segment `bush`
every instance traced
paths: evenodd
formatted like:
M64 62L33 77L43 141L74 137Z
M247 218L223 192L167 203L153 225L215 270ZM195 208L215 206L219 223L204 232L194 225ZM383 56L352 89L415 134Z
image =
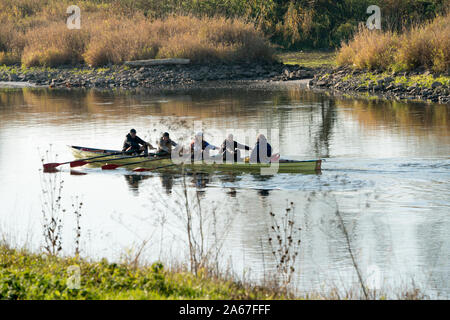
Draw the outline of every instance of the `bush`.
M90 35L85 30L68 30L64 24L56 23L31 29L24 35L26 43L22 56L22 64L26 66L56 66L66 64L76 64L83 61L82 54Z
M400 69L410 70L419 67L424 67L435 71L442 72L450 70L450 15L436 18L431 24L414 28L402 37L401 44L398 49L396 60Z
M99 14L95 14L82 20L82 28L78 30L68 30L65 24L59 21L51 22L31 28L24 32L17 31L13 26L9 26L7 30L0 38L0 62L6 63L10 60L16 62L21 61L24 66L55 66L69 64L87 63L92 66L99 66L111 63L120 64L127 60L133 60L159 58L187 58L195 62L209 62L228 61L239 62L251 60L272 60L274 52L272 47L262 32L255 29L253 25L240 19L212 18L198 18L190 16L174 16L164 19L151 20L139 14L129 17L120 16L108 17ZM11 48L15 49L14 53Z
M20 61L21 54L25 45L25 40L22 34L16 29L12 23L5 23L7 22L1 24L0 39L0 64L12 64L19 63Z
M358 68L365 69L374 69L400 71L401 70L411 70L419 67L423 67L436 72L448 72L450 69L450 14L438 17L431 22L421 26L417 26L401 34L391 32L371 31L366 28L361 27L358 32L350 42L344 44L339 51L337 58L338 65L351 65Z

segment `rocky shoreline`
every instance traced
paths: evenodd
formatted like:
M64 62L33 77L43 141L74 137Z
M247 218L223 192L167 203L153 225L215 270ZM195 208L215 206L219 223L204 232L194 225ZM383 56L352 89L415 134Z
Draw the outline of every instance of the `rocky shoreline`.
M192 64L184 65L164 65L137 67L131 67L123 65L113 65L102 68L92 68L85 66L53 68L40 68L0 67L0 82L4 81L17 84L28 83L34 86L57 88L98 88L103 89L128 88L148 88L157 90L176 87L181 88L198 87L210 82L253 82L279 82L310 79L308 83L308 88L330 90L337 93L380 96L388 99L405 100L418 100L446 104L450 103L450 77L433 74L423 70L408 72L388 74L380 71L368 72L347 67L333 68L321 67L313 68L296 65L287 65L280 62L272 63L213 64L201 65Z
M262 64L253 63L229 65L225 64L195 65L163 65L143 67L109 66L104 68L74 67L52 69L36 68L23 69L19 67L0 70L0 81L21 82L27 82L39 86L48 86L52 88L64 87L75 88L133 88L142 87L146 88L180 86L199 84L209 81L243 80L280 81L308 79L313 77L316 70L296 65L285 65L281 63L275 62Z
M407 72L388 73L380 71L369 72L361 70L357 70L347 67L341 67L333 69L321 69L317 71L313 79L309 81L308 87L313 88L317 88L330 90L341 93L374 95L396 100L418 100L446 104L450 104L450 79L448 75L434 74L424 70L418 70Z

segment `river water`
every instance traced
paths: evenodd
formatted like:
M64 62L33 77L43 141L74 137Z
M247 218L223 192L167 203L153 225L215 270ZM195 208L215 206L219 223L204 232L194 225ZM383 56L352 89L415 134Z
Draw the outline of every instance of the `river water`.
M296 227L302 227L294 234L295 242L301 240L299 247L290 249L298 252L292 284L301 292L327 292L336 287L341 293L358 288L356 271L349 252L350 248L364 280L370 288L384 291L395 297L406 288L416 287L431 297L448 298L450 291L450 106L339 97L303 89L296 85L272 85L268 86L243 86L155 92L137 91L52 90L40 88L1 88L0 96L0 235L11 244L37 250L43 249L43 191L50 174L41 173L41 159L49 149L49 157L65 162L73 158L67 144L120 150L125 134L134 127L140 136L154 143L162 131L169 131L176 142L187 143L200 122L209 142L219 145L229 131L248 133L250 137L241 142L253 145L255 132L268 132L273 146L284 158L299 159L323 158L322 172L317 174L280 174L264 176L256 174L188 173L184 177L180 172L135 174L125 169L104 172L95 168L78 168L75 172L62 165L59 176L63 181L61 207L66 210L62 220L63 254L73 254L76 246L76 220L71 204L82 201L80 249L82 256L94 259L105 258L117 261L128 259L141 249L141 262L161 260L168 264L188 263L189 257L185 219L185 198L192 207L195 239L201 244L198 223L199 211L202 215L204 252L210 251L210 260L219 262L219 269L231 271L237 277L257 282L265 281L278 270L269 239L281 234L270 229L276 222L280 223L291 203L294 208L288 212Z

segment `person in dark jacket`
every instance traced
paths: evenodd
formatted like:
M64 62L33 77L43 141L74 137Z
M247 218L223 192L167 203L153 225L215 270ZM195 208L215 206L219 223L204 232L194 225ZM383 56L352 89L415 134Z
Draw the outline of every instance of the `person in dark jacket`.
M234 141L234 138L232 134L229 134L227 138L223 142L220 149L219 154L222 154L224 162L228 159L232 159L236 162L241 160L240 149L250 150L251 148L247 146Z
M263 134L259 134L257 137L257 141L250 156L250 162L253 163L270 163L270 161L272 154L272 148Z
M136 131L135 129L131 129L129 133L127 135L123 144L123 146L122 151L128 154L135 154L133 153L139 154L143 152L148 155L148 148L153 149L155 149L150 143L146 142L136 135Z
M159 145L157 153L158 156L163 156L170 155L172 151L172 147L176 147L178 145L172 140L171 140L168 132L165 132L161 138L160 137Z

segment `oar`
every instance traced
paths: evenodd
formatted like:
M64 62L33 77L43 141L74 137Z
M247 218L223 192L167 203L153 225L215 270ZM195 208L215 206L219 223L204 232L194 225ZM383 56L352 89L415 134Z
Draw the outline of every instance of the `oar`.
M175 164L169 164L171 165L167 165L153 168L137 168L132 171L136 172L142 172L155 170L169 167L177 165Z
M140 154L142 155L134 156L130 156L115 158L107 160L109 161L113 161L127 159L131 159L145 157L146 155L144 154ZM94 163L105 162L105 160L94 160L96 161L91 161L85 162L80 164L80 166L84 166L86 164Z
M136 156L127 156L115 158L108 160L109 161L114 161L126 159L131 159L135 158L144 157L147 155L138 155ZM85 164L99 163L104 162L106 161L104 160L96 160L94 161L90 161Z
M98 159L107 157L112 156L123 154L123 152L116 152L118 153L114 153L107 155L95 157L83 159L78 160L74 161L71 162L70 165L71 168L83 166L87 164L96 162L98 161L94 161L86 162L89 160Z
M101 167L103 171L104 170L113 170L120 167L132 165L144 163L158 160L165 159L165 157L158 157L158 158L147 160L135 162L124 164L107 164Z
M82 166L88 163L84 163L85 161L95 159L107 157L115 155L122 154L122 152L119 152L115 153L110 153L106 155L99 156L88 158L71 161L60 163L48 163L43 165L44 169L45 170L49 170L54 169L59 166L66 164L71 164L72 167ZM74 165L72 165L72 164L76 164Z

